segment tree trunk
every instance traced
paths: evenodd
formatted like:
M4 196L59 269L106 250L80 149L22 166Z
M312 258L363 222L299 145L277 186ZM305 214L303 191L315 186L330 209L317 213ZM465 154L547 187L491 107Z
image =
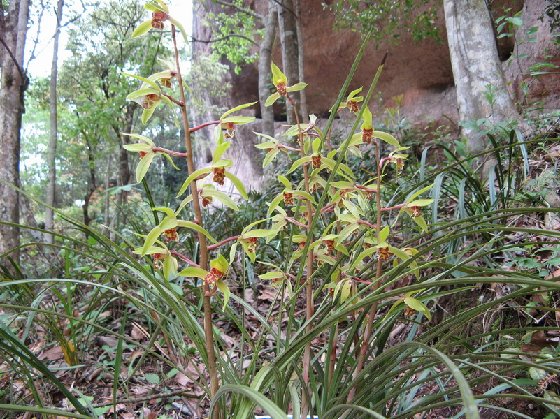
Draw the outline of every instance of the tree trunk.
M278 18L279 32L281 44L282 56L282 68L287 77L289 86L299 82L299 69L297 29L295 8L292 0L278 0ZM286 102L287 118L288 124L295 124L292 106ZM294 99L297 104L301 102L299 92L293 92L289 95Z
M270 93L271 75L271 59L272 51L276 34L276 28L278 23L277 12L274 5L270 1L268 14L265 22L265 33L260 46L259 65L259 78L258 82L259 86L259 95L262 124L261 133L274 137L274 114L272 106L266 107L265 102Z
M111 155L107 159L107 165L105 181L105 186L104 209L104 225L108 232L110 223L110 196L109 191L110 185L111 163Z
M88 162L89 175L88 184L88 188L84 200L83 211L84 223L87 227L91 224L91 219L89 215L89 204L92 196L96 189L95 162L95 158L94 154L93 147L87 136L83 135L86 141L87 148ZM87 239L87 233L86 236Z
M10 1L7 13L0 16L0 66L1 70L0 93L0 222L19 223L19 194L12 186L19 186L20 133L22 117L24 110L24 93L27 86L27 77L23 68L24 45L27 32L29 5L28 0ZM19 245L19 231L17 227L0 224L0 254L15 248ZM10 255L14 260L19 261L19 251L15 250ZM0 264L4 264L5 260L0 256Z
M118 186L124 186L130 183L131 174L128 157L129 153L123 146L129 143L128 136L123 134L132 132L133 119L136 106L135 103L129 102L125 109L123 132L117 127L113 127L120 140L119 161L119 173ZM128 201L128 192L121 189L118 194L118 213L117 226L126 223L126 212L124 208Z
M444 7L446 27L451 59L453 75L456 87L460 122L463 123L463 133L467 138L468 150L472 153L482 152L486 147L487 141L484 135L471 123L481 119L487 119L492 124L498 123L510 120L519 120L519 116L509 94L497 49L491 17L485 0L443 0Z
M301 0L294 0L295 9L296 15L296 29L298 44L298 75L299 81L305 81L304 70L304 50L303 31L301 13ZM300 110L302 117L302 121L306 123L309 121L309 116L307 106L307 102L306 91L305 89L299 92L300 98Z
M48 173L47 204L45 219L45 229L49 231L53 230L54 226L54 213L52 209L56 204L56 155L58 130L57 121L57 89L58 67L58 52L60 28L64 4L64 0L58 0L57 5L57 23L54 38L53 54L51 68L50 91L50 132L48 154ZM54 235L48 234L46 240L49 244L54 242Z

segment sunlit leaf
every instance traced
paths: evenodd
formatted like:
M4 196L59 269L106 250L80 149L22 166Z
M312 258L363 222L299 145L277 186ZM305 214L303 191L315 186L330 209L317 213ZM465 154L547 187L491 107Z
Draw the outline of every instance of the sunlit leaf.
M216 240L211 236L209 232L202 227L197 224L193 222L181 220L179 220L177 224L177 225L181 227L185 227L193 230L206 236L211 242L216 243Z
M160 89L158 85L154 81L144 77L134 74L126 72L121 73L127 76L138 80L143 82L143 83L147 84L152 87L155 91L155 93L160 93ZM142 86L143 88L146 86Z
M284 272L280 271L272 271L264 274L259 275L259 278L263 280L273 280L284 279L286 274Z
M392 146L396 147L400 147L400 144L396 138L392 135L391 134L380 131L375 131L374 130L373 135L374 138L378 138Z
M123 146L123 148L129 151L134 152L149 152L151 151L153 146L143 143L138 143L134 144L127 144Z
M155 154L150 152L142 157L139 162L136 168L135 175L137 184L138 183L140 183L146 174L152 162L155 155Z
M145 256L147 251L151 248L159 237L163 232L165 230L160 227L161 226L155 226L148 234L145 239L144 244L141 251L141 256Z
M176 276L178 268L178 263L176 259L168 253L164 259L163 266L163 274L165 279L169 280L173 279Z
M256 120L256 117L250 116L230 116L220 121L223 123L233 123L239 125L250 123Z
M150 87L142 87L142 88L132 92L125 98L128 100L132 100L149 95L150 94L154 94L159 95L159 89Z
M151 29L152 25L152 24L151 20L147 20L145 21L144 21L136 28L132 34L132 38L139 37L147 33Z
M141 118L142 124L144 124L145 125L149 120L153 114L157 106L157 104L155 104L149 108L143 110Z
M406 305L412 309L416 311L421 312L425 315L428 320L431 320L431 314L427 307L420 301L410 296L406 296L403 301Z
M282 72L278 66L276 66L272 61L271 64L272 82L275 86L281 83L287 84L287 79L286 75Z
M251 103L247 103L240 105L239 105L229 110L222 114L222 115L220 118L220 120L222 120L232 113L236 112L240 110L248 108L256 104L258 102L249 102Z
M281 96L280 95L278 92L276 92L272 94L266 99L265 104L266 107L270 106L276 102Z
M216 287L222 292L224 301L222 309L224 311L229 301L231 295L231 291L225 282L226 281L220 280L216 282Z
M176 197L180 197L187 189L192 182L196 179L201 178L206 176L213 171L211 167L205 167L207 168L202 168L195 171L187 178L181 187Z
M226 170L225 175L225 177L229 179L233 184L244 199L248 199L248 196L245 187L240 179L230 172Z
M263 168L267 166L272 162L279 152L278 148L270 150L271 151L266 154L264 159L263 160Z
M130 136L131 137L142 141L148 144L153 146L154 144L154 142L149 138L145 136L133 133L123 133L122 135Z
M229 267L229 263L225 257L223 255L219 254L217 257L210 261L210 265L211 269L216 269L224 274L228 271Z
M290 174L302 165L311 161L312 157L310 156L305 156L293 162L293 163L291 167L286 173L286 174Z
M287 92L291 92L300 91L304 89L308 84L304 82L299 82L295 84L294 85L287 88Z
M239 209L238 205L226 194L220 191L215 190L211 189L207 189L203 191L203 196L209 196L215 198L221 202L221 203L237 212Z
M208 273L209 272L199 267L195 267L191 266L181 270L178 274L178 276L193 278L197 278L204 279Z
M220 160L223 155L228 149L231 145L231 143L229 142L222 142L217 145L215 151L214 149L213 158L213 162L216 162Z

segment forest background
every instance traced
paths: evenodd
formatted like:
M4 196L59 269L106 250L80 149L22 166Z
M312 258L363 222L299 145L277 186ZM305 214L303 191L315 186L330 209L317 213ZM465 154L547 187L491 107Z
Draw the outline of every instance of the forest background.
M0 262L3 282L0 303L4 356L0 379L10 383L10 391L1 393L3 409L17 411L32 400L39 409L70 407L80 415L134 412L184 412L245 415L259 406L270 414L278 409L334 415L340 409L366 408L379 414L411 416L421 410L470 416L487 408L483 401L506 390L535 401L539 414L517 405L510 409L538 415L557 414L557 300L559 204L558 166L560 6L555 0L474 2L380 1L373 5L358 1L206 1L189 4L149 2L150 21L143 4L133 1L1 1L0 179ZM504 351L533 351L540 355L509 372L483 369L472 349L487 346L501 359ZM173 235L161 226L184 210L195 219L178 225L194 231L175 247L160 246L154 234ZM351 172L356 193L378 194L368 207L362 197L331 194L318 173L323 170L346 180ZM73 389L65 367L83 369L82 384L102 365L112 370L91 379L112 383L94 395ZM429 346L409 348L413 368L403 360L380 368L381 355L413 341ZM365 394L365 382L378 375L383 367L388 384L408 391ZM174 87L181 62L188 101L161 91L137 93L157 82L157 89ZM428 347L442 349L450 357L419 373L416 357L429 352ZM447 324L448 339L458 327L472 332L461 345L433 338L438 323ZM456 361L462 371L441 385L437 365L451 366ZM475 297L452 301L444 297L458 295L474 284L478 287ZM302 144L284 145L278 141L286 127ZM29 392L22 383L38 376L45 380ZM476 391L482 373L498 380ZM324 212L340 217L331 224L313 217ZM320 320L329 303L336 308L327 324ZM215 186L196 188L212 170ZM482 330L470 330L476 319L489 317ZM176 197L178 189L192 191L186 201ZM375 148L356 149L372 142L367 130L374 132ZM268 361L286 376L273 378ZM304 203L288 213L293 196ZM215 173L227 167L225 185ZM346 377L338 387L332 384L333 375ZM133 366L137 349L144 353L138 366ZM426 285L435 276L450 283ZM194 177L192 166L210 168ZM275 356L259 356L268 344ZM277 329L265 329L271 318L278 321ZM204 236L217 238L219 243L207 245ZM475 310L476 298L490 305ZM193 318L181 317L182 303ZM186 207L199 200L206 209ZM103 333L91 325L102 319ZM409 367L403 379L394 372ZM283 94L286 78L293 90ZM217 271L219 292L212 289ZM292 163L291 153L304 153ZM360 241L367 251L353 249ZM233 320L243 312L242 325ZM356 319L355 328L343 322ZM344 361L334 366L340 352Z

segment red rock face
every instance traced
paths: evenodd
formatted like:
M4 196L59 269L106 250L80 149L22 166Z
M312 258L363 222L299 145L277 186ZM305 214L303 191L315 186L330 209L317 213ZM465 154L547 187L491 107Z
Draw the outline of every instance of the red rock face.
M387 61L376 92L370 106L374 115L381 116L384 107L393 106L400 101L401 113L410 123L424 125L428 122L447 123L458 120L456 98L442 10L439 11L440 42L431 39L415 42L405 35L399 44L370 45L348 90L363 86L366 91L378 66L387 52ZM548 23L539 21L547 0L493 0L492 11L494 18L504 15L504 8L510 7L513 13L522 9L523 25L517 32L515 38L503 38L497 41L501 59L512 58L504 63L507 78L511 83L512 95L517 102L525 106L540 101L546 109L560 108L560 77L553 75L536 78L529 76L529 69L535 62L546 61L560 65L560 56L558 46L554 46ZM304 39L305 69L305 81L310 84L306 91L309 112L320 116L327 116L349 71L360 44L360 36L349 30L334 31L334 16L322 6L324 0L301 0L301 15ZM225 105L229 107L242 103L258 100L258 79L257 64L244 67L240 75L231 74L230 82L235 88ZM202 24L203 7L195 10L194 37L200 39L209 39L213 36ZM256 126L245 126L237 135L238 140L250 149L254 141L252 131L257 130ZM255 172L240 175L247 178L250 184L258 185L262 171L257 171L255 162ZM250 4L262 16L266 13L266 2L256 1ZM537 32L533 36L536 40L530 42L526 34L530 27L538 27ZM281 60L278 42L272 59L280 66ZM210 47L206 44L197 44L195 51L198 55ZM246 160L252 162L256 155L247 150ZM277 119L282 120L278 106ZM526 84L528 95L522 93ZM296 81L288 80L289 86ZM212 9L218 6L209 3ZM259 116L256 106L255 115Z
M375 96L383 99L383 106L395 106L397 96L403 95L401 113L412 123L443 120L457 120L456 100L443 16L440 10L439 21L441 41L429 39L414 43L410 37L404 36L399 44L370 45L349 88L367 87L383 57L387 53L386 65ZM349 30L333 30L334 17L330 11L324 9L322 0L302 0L301 13L304 38L305 60L305 81L309 83L307 98L309 112L321 116L327 115L351 66L359 47L360 41L359 35ZM500 55L504 60L513 53L528 54L523 72L509 64L506 65L513 88L520 88L528 68L539 54L544 55L544 51L553 44L547 24L539 21L546 0L532 0L524 7L524 26L517 32L520 34L533 26L537 26L542 37L537 45L527 43L521 47L513 44L516 38L505 37L498 40ZM258 99L256 65L246 66L240 76L232 75L232 82L236 87L232 100L241 103ZM507 7L512 9L509 14L523 9L524 0L495 0L493 4L492 14L495 18L504 14ZM553 92L556 86L536 83L529 95L537 96L556 96ZM274 54L275 63L282 63L278 46ZM257 2L256 8L259 13L265 14L263 4ZM551 97L553 103L560 104L558 97ZM371 103L374 112L377 101Z
M533 109L537 114L560 108L560 76L554 74L531 76L531 67L539 63L549 63L560 66L560 45L555 45L552 39L548 19L541 20L547 0L532 0L525 2L523 9L523 25L517 31L515 35L515 46L509 60L503 64L507 79L511 82L511 89L515 101L525 109Z
M385 54L388 53L385 67L378 86L378 92L389 106L393 97L404 94L406 106L410 101L407 97L407 92L412 91L415 97L420 90L440 91L453 84L450 60L446 44L430 40L414 43L406 36L399 45L370 45L359 67L355 78L350 85L350 90L362 86L366 89ZM347 75L360 45L360 35L347 30L331 31L335 18L321 6L321 0L303 1L302 12L305 52L305 74L310 84L307 92L309 110L320 115L327 112L336 98L339 90ZM442 19L442 34L444 35Z

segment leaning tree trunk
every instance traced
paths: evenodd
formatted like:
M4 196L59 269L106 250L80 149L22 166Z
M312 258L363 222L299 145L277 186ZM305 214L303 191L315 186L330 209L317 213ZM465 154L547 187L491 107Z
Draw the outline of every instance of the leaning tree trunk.
M0 222L19 223L19 194L12 186L19 186L20 133L22 117L24 110L24 92L27 86L27 79L23 65L24 48L27 29L29 6L28 0L10 1L7 13L0 8L0 66L1 70L0 91ZM19 261L19 228L0 223L0 254L15 249L10 255L14 260ZM0 264L4 264L5 260L0 256Z
M447 35L456 90L460 121L463 123L463 133L467 138L468 150L472 153L482 152L486 148L487 142L486 137L470 123L482 119L488 119L490 123L498 123L510 120L519 120L519 116L509 94L497 49L490 13L485 0L443 0Z
M293 85L299 81L299 69L298 46L296 18L296 11L293 0L277 0L278 14L279 36L281 44L283 70L287 77L289 85ZM295 123L292 106L288 103L286 104L287 116L287 120L290 125ZM300 103L300 97L299 92L294 92L290 94L294 99L296 103Z
M57 5L57 23L55 31L52 62L51 67L50 92L50 132L48 154L48 171L47 206L45 216L45 230L52 231L54 227L54 212L52 208L56 205L56 155L58 130L57 119L57 89L58 67L58 52L60 28L64 3L64 0L58 0ZM45 240L49 243L54 243L54 235L48 233Z
M263 39L260 45L259 65L259 77L258 82L260 106L262 122L262 133L274 137L274 114L272 106L266 107L265 102L270 93L271 75L271 59L272 51L276 34L276 29L278 21L277 16L277 12L272 2L270 2L268 14L265 23L265 31Z

